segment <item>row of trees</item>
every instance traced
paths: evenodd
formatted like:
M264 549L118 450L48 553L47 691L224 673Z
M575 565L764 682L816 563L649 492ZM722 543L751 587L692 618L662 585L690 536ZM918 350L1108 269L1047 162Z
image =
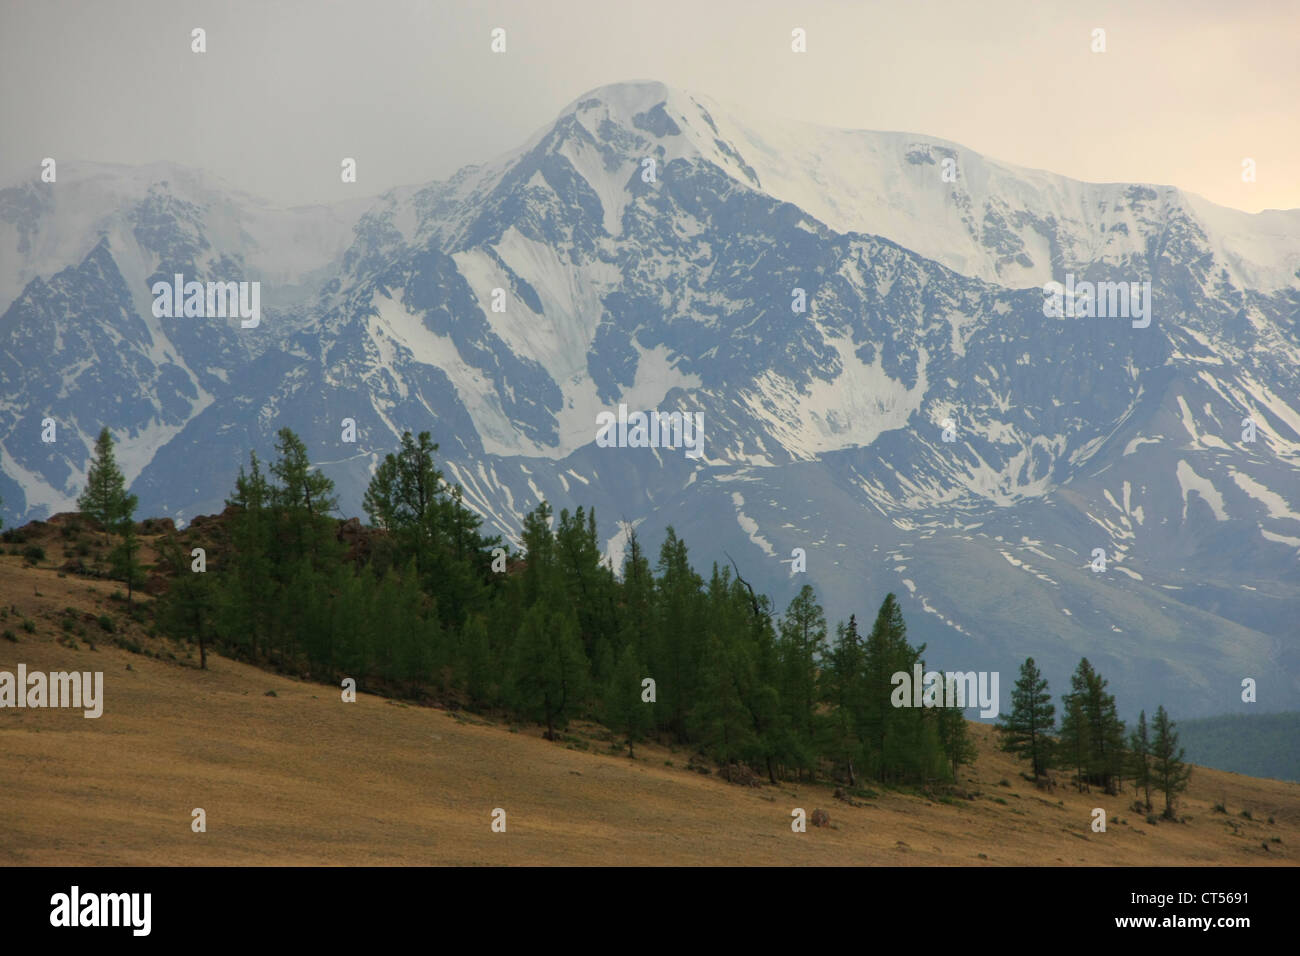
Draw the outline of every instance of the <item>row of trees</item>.
M595 717L624 737L630 756L637 742L652 736L694 746L723 765L759 767L771 780L835 775L848 782L921 783L951 778L976 755L966 721L957 707L893 707L893 673L912 673L926 649L912 645L895 595L887 595L864 638L854 617L836 626L833 641L813 587L805 585L780 616L732 567L713 565L707 581L691 566L685 542L670 527L653 566L633 528L628 530L621 578L601 556L594 511L554 514L545 500L523 518L522 555L510 555L437 468L429 434L407 434L376 470L363 502L374 531L366 554L351 561L340 538L333 483L311 466L305 445L290 429L279 431L275 459L265 471L255 452L235 480L227 535L200 574L176 537L161 546L160 561L173 571L173 585L156 606L157 625L168 634L198 642L203 667L209 645L248 660L332 680L351 675L372 688L405 694L457 695L469 705L544 723L551 738L574 717ZM1117 794L1128 776L1150 805L1151 789L1165 792L1167 817L1188 776L1172 725L1161 706L1150 737L1144 712L1128 739L1106 682L1084 658L1074 673L1059 729L1045 680L1031 658L1022 666L1001 731L1004 748L1029 759L1036 780L1054 766L1069 767L1079 788L1098 786ZM133 509L106 429L99 438L80 508L121 537L113 562L130 587L139 571Z
M1150 731L1143 710L1136 728L1125 738L1125 723L1118 718L1114 697L1106 692L1107 683L1084 657L1071 677L1071 692L1062 696L1062 719L1058 733L1056 726L1056 712L1047 683L1031 657L1022 664L1011 698L1011 711L998 726L1004 749L1029 760L1036 781L1054 765L1071 769L1078 790L1100 785L1109 794L1119 794L1126 776L1132 780L1136 794L1148 813L1152 810L1151 794L1153 789L1165 795L1164 817L1175 819L1176 796L1187 788L1191 771L1187 766L1174 727L1163 706L1159 706Z
M303 441L286 428L277 436L275 461L265 470L254 453L235 481L228 543L198 575L177 543L163 548L175 582L157 608L160 628L200 644L201 666L211 645L246 659L333 680L346 676L398 693L457 695L469 705L543 723L550 738L577 716L599 719L625 739L630 755L636 743L650 736L694 746L727 768L749 765L775 780L835 774L850 782L922 783L950 778L975 755L961 711L949 708L893 708L891 674L911 670L925 650L911 645L895 596L887 595L868 634L859 634L856 616L836 627L833 641L813 588L806 585L781 616L731 568L713 565L707 579L692 567L685 544L670 527L654 564L630 528L621 578L602 557L595 514L581 507L555 515L544 500L523 519L521 555L509 555L499 539L482 534L481 522L437 468L429 434L404 434L400 448L378 465L363 502L375 534L365 560L349 561L339 540L332 482L311 467Z

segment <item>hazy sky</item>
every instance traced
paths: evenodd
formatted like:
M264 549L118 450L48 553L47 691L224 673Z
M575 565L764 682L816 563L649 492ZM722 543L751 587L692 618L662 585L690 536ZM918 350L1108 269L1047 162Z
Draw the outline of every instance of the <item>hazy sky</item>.
M995 158L1088 180L1169 183L1241 209L1300 208L1300 0L1127 0L1091 3L1066 0L909 0L842 2L739 0L530 0L519 2L228 0L0 0L0 183L38 176L42 157L136 163L171 160L205 169L248 191L287 205L380 192L392 186L436 179L515 147L585 90L621 80L654 79L757 112L843 127L912 131L947 138ZM358 184L342 185L338 165L345 155L358 159ZM507 29L507 53L490 53L490 30ZM207 30L207 54L190 52L190 30ZM807 30L808 53L790 52L792 28ZM1257 162L1257 183L1240 179L1245 156ZM1106 30L1106 53L1090 52L1095 27Z

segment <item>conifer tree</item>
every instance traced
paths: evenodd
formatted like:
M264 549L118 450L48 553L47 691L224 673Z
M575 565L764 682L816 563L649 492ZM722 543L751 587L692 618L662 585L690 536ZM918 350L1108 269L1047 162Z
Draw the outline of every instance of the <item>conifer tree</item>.
M295 547L288 557L291 563L306 555L314 561L337 554L337 549L330 546L334 539L332 523L328 518L328 513L337 509L337 499L332 494L334 487L333 481L311 466L305 443L287 426L278 432L275 448L280 457L270 466L270 472L280 482L270 488L272 502L287 523Z
M823 671L821 697L829 706L829 715L826 724L826 742L823 752L843 767L849 786L856 786L856 770L862 754L863 701L865 691L863 669L864 653L856 622L856 615L851 615L848 624L841 623L837 627L836 642L829 655L828 667Z
M646 670L638 660L636 648L630 644L622 649L605 692L605 714L610 729L625 736L629 759L634 759L634 745L642 740L652 725L652 709L654 704L642 700L642 681Z
M211 627L210 620L213 610L213 584L206 571L201 573L192 570L192 562L175 537L171 537L159 545L160 564L170 570L171 582L164 599L158 602L157 620L161 629L178 638L199 643L200 669L206 669L207 652Z
M110 533L118 530L124 513L130 516L137 503L135 497L127 494L124 477L115 460L114 443L108 428L103 427L97 439L84 490L77 500L79 510L99 522L104 529L106 544Z
M800 771L815 771L818 737L818 714L817 661L826 651L827 628L824 613L810 585L805 585L788 606L780 626L780 650L782 677L780 688L786 718L790 727L793 756Z
M701 663L708 646L700 637L709 628L703 610L702 580L690 565L686 545L669 526L661 547L657 568L655 631L648 662L656 676L663 675L659 680L661 721L683 742L689 740L687 718L701 698L701 687L707 678Z
M1117 783L1124 766L1124 724L1117 718L1114 696L1104 692L1108 682L1094 670L1087 658L1082 658L1072 677L1070 698L1077 706L1077 716L1083 726L1077 727L1073 724L1074 715L1067 700L1066 715L1069 735L1078 752L1078 772L1081 784L1099 784L1109 793L1117 793Z
M1048 691L1048 684L1032 658L1027 658L1021 666L1011 697L1011 712L996 726L1002 738L1002 750L1029 759L1035 780L1045 773L1050 767L1055 719L1055 709Z
M1063 713L1059 738L1059 748L1073 768L1076 789L1082 792L1089 784L1088 772L1091 750L1090 732L1081 694L1071 694L1063 695Z
M1191 776L1191 767L1183 763L1184 751L1180 746L1174 723L1160 705L1153 721L1154 740L1152 746L1151 774L1156 788L1165 795L1165 808L1162 815L1167 819L1176 819L1175 809L1178 794L1186 790Z
M136 495L129 495L122 500L120 516L114 528L120 536L120 541L110 556L114 574L126 583L128 609L133 605L133 592L136 585L141 583L142 571L138 558L140 549L139 540L136 534L133 512L137 501Z
M588 682L588 664L576 632L576 624L568 613L548 614L543 605L528 609L519 628L512 669L512 704L519 712L532 719L544 721L547 727L546 739L555 740L555 726L564 724L571 709L582 703Z
M229 644L247 652L256 661L259 651L269 652L274 635L271 624L276 592L282 583L273 548L274 530L272 511L272 489L261 469L256 451L251 453L248 473L241 465L233 495L225 501L226 506L238 509L231 523L231 555L223 592L217 600L220 632Z
M894 777L913 775L930 762L933 755L925 752L927 741L923 732L926 717L920 708L894 706L892 700L894 688L893 675L902 671L911 677L924 649L911 647L906 638L906 625L894 594L889 593L883 601L872 629L864 645L864 739L877 779L883 783Z
M977 756L977 750L970 733L969 726L961 708L953 706L945 706L937 710L937 723L940 742L944 753L950 765L953 781L956 782L959 766L972 764Z
M1140 714L1137 727L1131 734L1129 747L1131 764L1130 770L1133 780L1136 794L1145 794L1144 804L1147 813L1151 813L1151 786L1152 782L1151 759L1151 744L1144 710Z
M731 780L732 764L743 759L756 749L752 723L737 685L737 675L745 669L743 663L737 660L724 635L711 626L706 635L700 674L701 695L699 704L691 710L690 728L707 752L726 768L727 777Z

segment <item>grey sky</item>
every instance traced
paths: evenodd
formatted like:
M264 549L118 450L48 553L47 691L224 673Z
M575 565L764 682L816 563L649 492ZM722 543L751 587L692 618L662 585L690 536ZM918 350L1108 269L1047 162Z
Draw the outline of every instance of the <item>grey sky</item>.
M1171 183L1244 210L1300 207L1300 2L1265 0L1089 3L1024 0L774 3L761 0L456 2L429 0L220 0L216 2L149 0L0 1L0 183L38 176L42 157L130 163L171 160L203 168L250 192L287 204L378 193L396 184L426 182L515 147L588 88L629 79L654 79L760 112L842 127L907 130L948 138L996 158L1089 180ZM358 159L358 184L339 183L339 161L347 155ZM790 30L807 29L808 54L790 52ZM190 29L207 30L208 53L190 52ZM490 30L507 29L507 53L490 53ZM1242 158L1257 160L1258 182L1241 182ZM1107 52L1090 52L1092 28L1106 29Z

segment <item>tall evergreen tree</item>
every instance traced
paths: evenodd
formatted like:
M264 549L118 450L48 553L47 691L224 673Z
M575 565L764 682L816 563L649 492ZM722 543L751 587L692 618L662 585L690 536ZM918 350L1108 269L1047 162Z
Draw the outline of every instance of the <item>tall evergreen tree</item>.
M636 647L630 644L624 646L618 658L614 671L605 690L605 712L608 728L625 736L629 759L634 758L634 745L641 741L652 726L652 709L655 704L642 700L642 682L646 668L639 662Z
M527 611L520 626L512 666L512 704L521 714L546 723L546 738L554 741L556 725L563 726L571 710L583 702L588 680L588 663L577 635L577 626L568 612L550 615L544 606L538 604Z
M790 727L794 757L800 772L814 772L816 765L816 751L819 735L817 671L818 661L826 651L827 626L823 610L811 585L805 585L790 603L781 622L780 633L781 682L780 689L785 715Z
M247 473L241 465L233 495L224 504L238 509L231 522L231 554L221 595L213 600L218 606L219 632L229 644L256 661L259 652L268 653L276 636L271 625L276 593L282 583L274 545L275 523L272 511L272 488L263 473L256 451L250 453L250 465Z
M1072 693L1062 696L1063 712L1058 747L1073 769L1075 786L1080 792L1089 787L1089 779L1088 770L1092 748L1089 725L1083 706L1082 694Z
M1073 742L1078 745L1080 761L1077 769L1083 783L1100 785L1109 793L1117 792L1118 781L1124 765L1124 724L1117 718L1114 696L1104 692L1108 682L1096 672L1087 659L1083 658L1072 676L1070 697L1077 705L1077 714L1084 726L1076 727L1071 723L1068 729ZM1071 711L1067 701L1066 718L1071 719Z
M293 547L287 558L291 562L303 557L310 557L313 562L337 556L337 549L331 546L334 540L333 523L327 515L338 508L332 480L311 466L305 443L287 426L278 432L275 446L279 457L270 467L270 472L280 483L270 487L271 499L288 530L288 535Z
M137 503L135 496L128 495L124 477L115 460L114 441L107 427L103 427L98 437L88 473L86 487L77 500L78 510L98 521L104 529L106 544L109 539L109 533L118 531L123 514L131 515Z
M953 781L956 782L959 766L972 764L975 760L978 752L970 733L968 722L965 718L962 709L954 706L946 706L937 710L938 731L943 751L950 764Z
M865 684L863 671L864 651L857 627L855 615L851 615L848 624L838 624L835 644L830 653L828 665L822 672L821 696L830 709L826 724L826 741L823 752L843 768L849 785L855 786L863 749L862 738L865 719L863 708L865 696Z
M1137 727L1131 734L1129 747L1131 764L1130 773L1133 778L1135 794L1145 793L1145 806L1147 814L1151 812L1151 786L1152 782L1151 755L1152 750L1144 710L1140 714Z
M913 775L932 760L933 754L925 752L922 727L927 719L921 708L893 706L892 700L894 688L893 675L902 671L911 677L925 647L913 648L906 639L906 626L895 595L889 593L883 601L872 629L864 645L864 742L877 779L883 783L895 778Z
M1156 788L1165 795L1165 808L1162 815L1168 819L1176 819L1175 809L1178 794L1186 790L1191 776L1191 767L1183 763L1184 751L1180 746L1174 723L1160 705L1153 721L1153 734L1151 772Z
M114 574L127 585L127 599L128 609L133 605L133 593L136 586L142 583L142 568L139 560L140 546L135 527L133 513L137 500L136 495L127 495L122 502L120 515L113 529L121 536L119 543L110 556Z
M201 573L192 570L192 562L175 537L164 540L159 546L160 564L170 572L171 583L164 599L157 603L157 621L162 630L178 638L199 643L200 669L206 669L207 652L211 627L211 617L214 609L213 582L206 571Z
M703 610L702 580L690 565L686 545L669 526L661 547L657 568L656 608L654 637L649 653L652 671L659 678L660 698L660 718L682 743L688 740L687 718L701 698L701 687L707 678L702 665L704 655L710 652L708 643L699 636L709 628ZM725 655L725 647L719 653Z
M1002 741L1002 750L1030 760L1035 781L1050 767L1055 719L1055 708L1051 701L1047 680L1043 677L1032 658L1027 658L1021 666L1011 697L1011 712L997 725Z

